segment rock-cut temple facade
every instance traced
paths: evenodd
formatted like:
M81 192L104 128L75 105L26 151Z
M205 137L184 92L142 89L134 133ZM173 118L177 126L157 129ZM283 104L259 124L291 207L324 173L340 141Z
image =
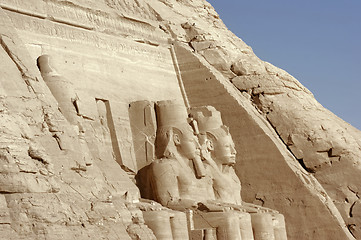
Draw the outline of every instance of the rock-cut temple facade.
M0 0L0 239L85 239L240 240L328 240L361 239L361 132L322 107L302 84L288 73L258 58L250 47L228 30L211 5L204 0L64 0Z

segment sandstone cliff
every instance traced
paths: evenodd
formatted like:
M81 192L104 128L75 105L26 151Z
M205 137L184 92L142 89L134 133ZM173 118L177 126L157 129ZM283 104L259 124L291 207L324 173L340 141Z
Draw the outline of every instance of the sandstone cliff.
M181 103L186 96L191 106L212 105L222 113L224 123L228 126L236 144L237 154L236 172L242 183L242 197L244 201L276 209L285 216L288 239L346 239L361 238L360 173L361 133L320 105L302 84L286 72L258 58L247 45L228 30L210 4L202 0L109 0L95 1L73 0L34 0L28 1L0 0L1 107L0 176L0 232L3 239L150 239L154 239L153 233L144 223L141 210L147 203L139 201L140 193L134 182L134 175L143 165L137 161L131 128L132 123L128 111L130 103L141 100L154 101L176 99ZM55 71L52 76L62 76L67 89L72 88L75 115L82 121L81 129L66 117L66 113L40 73L36 61L42 55L53 56ZM179 85L180 80L184 83L185 96ZM84 133L85 149L79 136Z

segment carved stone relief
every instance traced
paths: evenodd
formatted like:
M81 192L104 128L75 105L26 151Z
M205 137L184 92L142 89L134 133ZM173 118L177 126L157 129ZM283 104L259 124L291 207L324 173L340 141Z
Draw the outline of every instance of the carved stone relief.
M137 169L140 169L150 164L154 160L155 156L155 147L156 121L155 117L154 104L148 101L139 101L129 104L129 118L131 125L135 155L136 155Z

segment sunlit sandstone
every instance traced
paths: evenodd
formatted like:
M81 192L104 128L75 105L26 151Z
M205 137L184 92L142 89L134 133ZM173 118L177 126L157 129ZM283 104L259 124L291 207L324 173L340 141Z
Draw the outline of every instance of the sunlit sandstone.
M6 239L285 239L352 239L361 237L360 183L361 133L322 107L300 82L284 71L258 58L246 44L228 30L210 4L203 0L116 0L86 1L0 0L0 84L0 237Z

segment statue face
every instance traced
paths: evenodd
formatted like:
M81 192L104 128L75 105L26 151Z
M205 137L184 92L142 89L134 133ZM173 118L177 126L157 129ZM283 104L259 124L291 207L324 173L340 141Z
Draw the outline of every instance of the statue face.
M188 127L184 129L183 128L182 134L174 134L174 140L178 148L179 153L189 159L194 159L197 153L198 155L199 151L199 145L197 137L194 135L192 130L190 126Z
M235 146L230 134L227 134L227 135L219 137L213 144L214 149L213 151L213 155L216 161L219 163L227 165L234 165L235 163L236 157L236 153Z

